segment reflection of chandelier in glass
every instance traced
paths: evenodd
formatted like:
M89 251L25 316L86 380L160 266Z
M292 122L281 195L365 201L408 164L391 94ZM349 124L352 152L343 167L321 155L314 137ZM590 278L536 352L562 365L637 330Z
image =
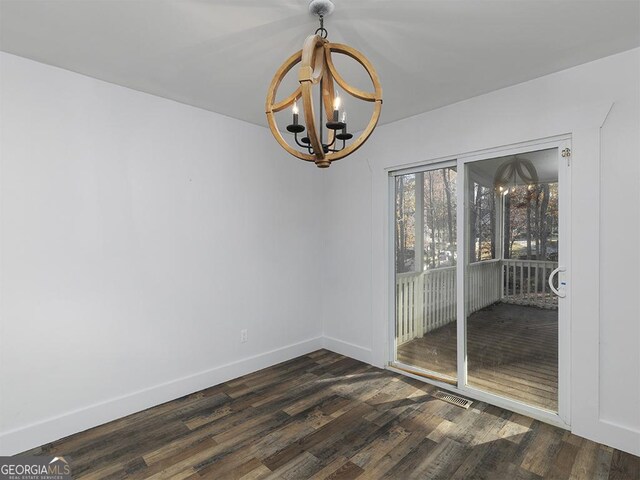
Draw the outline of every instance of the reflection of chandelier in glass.
M532 162L528 160L515 156L505 162L498 168L494 177L494 184L495 188L502 192L508 190L510 183L514 188L518 183L518 176L522 184L530 186L538 183L538 174Z
M376 71L366 57L356 50L346 45L327 42L327 31L323 25L324 16L333 12L334 4L329 0L312 0L309 6L311 13L319 17L320 26L315 33L307 38L302 49L290 57L277 71L268 90L266 105L266 113L270 129L279 144L291 154L300 159L313 162L320 168L330 167L331 162L343 158L357 150L368 138L376 127L381 112L382 98L382 89ZM354 137L347 130L346 113L340 110L340 97L335 94L334 80L345 92L361 100L374 103L374 110L368 125L356 140L347 146L346 142ZM337 71L332 60L332 53L343 54L355 60L365 69L373 84L374 92L366 92L348 84ZM297 63L301 63L298 72L299 87L290 95L280 102L276 102L277 90L284 77ZM275 113L292 105L292 123L285 128L293 135L297 148L290 145L283 137L276 124ZM318 119L315 118L312 92L315 85L319 85L320 97ZM299 123L299 110L297 100L302 99L303 118L306 126ZM301 138L297 136L306 130L308 134ZM326 140L324 135L326 126Z

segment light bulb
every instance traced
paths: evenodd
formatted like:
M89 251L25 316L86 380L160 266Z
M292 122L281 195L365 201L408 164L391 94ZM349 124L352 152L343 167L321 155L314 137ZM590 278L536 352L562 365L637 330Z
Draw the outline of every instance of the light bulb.
M293 114L298 114L299 112L299 110L297 104L297 100L295 100L292 109Z
M339 110L340 104L341 104L341 100L339 96L336 96L334 100L334 110Z
M341 122L344 123L346 123L347 119L347 116L346 111L343 111L342 116Z

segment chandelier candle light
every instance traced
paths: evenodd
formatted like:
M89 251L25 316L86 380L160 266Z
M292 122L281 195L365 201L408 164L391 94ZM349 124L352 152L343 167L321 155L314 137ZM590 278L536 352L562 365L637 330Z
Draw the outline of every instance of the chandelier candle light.
M320 26L315 33L306 39L302 49L288 58L275 74L268 91L266 102L266 114L271 132L282 147L292 155L302 160L313 162L320 168L330 167L331 162L343 158L357 150L369 137L375 128L381 112L382 100L382 89L376 71L366 57L356 50L346 45L327 42L327 31L324 27L324 17L333 11L334 5L330 0L312 0L309 6L310 12L319 18ZM373 113L367 126L354 142L347 145L347 141L353 139L353 134L348 132L346 111L341 110L341 99L335 92L334 80L348 94L360 100L374 103ZM374 92L366 92L348 84L337 71L331 57L332 53L343 54L358 62L365 69L373 84ZM284 77L297 63L301 64L298 71L298 79L300 86L290 95L280 102L276 102L277 90ZM292 134L296 149L285 140L276 123L275 113L292 107L292 123L286 126L286 130ZM316 121L312 93L315 85L320 89L319 114ZM302 100L303 119L306 126L300 123L298 101ZM307 130L307 136L297 137ZM326 141L323 137L326 126Z

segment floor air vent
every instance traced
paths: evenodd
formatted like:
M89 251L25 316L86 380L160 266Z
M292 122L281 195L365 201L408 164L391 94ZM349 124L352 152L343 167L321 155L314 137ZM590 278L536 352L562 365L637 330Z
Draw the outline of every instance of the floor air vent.
M462 408L468 409L472 405L472 401L462 397L457 396L453 394L442 391L438 391L433 394L434 397Z

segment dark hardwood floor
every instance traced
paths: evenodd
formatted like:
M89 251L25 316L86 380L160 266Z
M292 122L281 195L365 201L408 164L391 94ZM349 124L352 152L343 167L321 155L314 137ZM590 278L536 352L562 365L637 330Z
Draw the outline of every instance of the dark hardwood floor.
M467 320L468 384L479 389L552 411L557 411L558 379L558 331L557 310L543 309L535 307L497 303L471 314ZM456 321L426 334L422 337L408 342L398 347L397 357L400 362L456 378Z
M565 431L481 402L475 402L468 411L433 398L434 388L424 383L383 370L325 350L321 350L60 440L25 453L62 455L69 461L75 478L152 479L309 479L409 479L413 478L436 479L621 479L638 480L639 458L575 436Z

